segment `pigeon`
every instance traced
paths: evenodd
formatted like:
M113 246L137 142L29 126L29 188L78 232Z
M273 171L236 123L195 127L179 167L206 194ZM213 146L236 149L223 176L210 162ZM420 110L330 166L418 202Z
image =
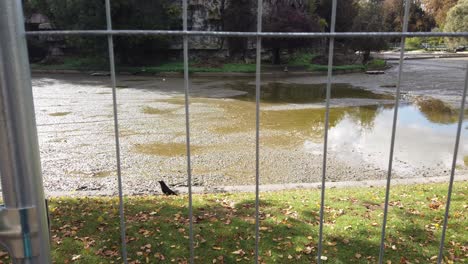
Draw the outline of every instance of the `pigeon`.
M166 195L177 195L177 193L176 193L168 187L164 181L159 181L159 182L161 186L162 192Z

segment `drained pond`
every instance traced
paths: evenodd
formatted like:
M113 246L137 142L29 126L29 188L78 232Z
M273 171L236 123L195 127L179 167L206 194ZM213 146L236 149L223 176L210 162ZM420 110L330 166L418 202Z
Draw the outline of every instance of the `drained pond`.
M59 75L52 77L38 76L33 81L42 163L46 188L57 191L87 190L92 191L113 191L116 181L111 89L106 78ZM156 191L158 179L183 187L186 181L185 116L182 78L129 77L119 78L118 99L119 121L124 187L130 194ZM190 109L192 163L194 184L201 187L255 184L255 87L251 79L194 79L192 83ZM262 184L302 183L317 182L321 180L326 88L324 83L305 84L290 82L265 81L262 85L260 127L260 172ZM332 85L329 136L327 181L386 179L394 104L394 90L374 90L343 82L337 82ZM459 111L437 98L405 95L401 100L396 137L393 177L398 178L434 177L449 176ZM457 164L458 173L466 173L468 164L468 122L464 121Z

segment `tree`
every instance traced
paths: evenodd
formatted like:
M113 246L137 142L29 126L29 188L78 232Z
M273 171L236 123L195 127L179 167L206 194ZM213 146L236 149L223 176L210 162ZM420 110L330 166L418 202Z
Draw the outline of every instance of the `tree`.
M180 8L174 4L171 0L154 1L150 0L113 0L111 3L113 29L176 29L180 28ZM38 12L47 15L56 29L80 30L106 29L106 24L105 1L61 0L29 0L25 2L26 8L30 12ZM137 37L134 36L130 37L116 37L114 42L116 55L119 60L126 64L131 64L151 60L158 56L164 56L165 52L169 45L170 38L166 36L153 36ZM106 51L107 43L104 38L76 37L69 37L65 38L67 46L77 51L82 55L93 56L99 55Z
M357 15L358 11L358 0L343 0L337 2L335 31L340 32L345 32L349 31L352 27L352 19ZM315 9L318 16L324 19L327 23L326 31L329 31L329 26L331 22L332 1L328 0L315 0ZM309 0L310 2L314 0Z
M383 10L383 2L376 0L370 1L364 1L360 3L358 14L354 19L352 26L352 30L358 32L368 31L369 32L378 32L385 31L385 23L383 19L382 19L384 11ZM363 64L367 63L370 58L370 52L384 49L387 45L386 40L383 38L374 37L376 38L356 38L351 41L351 46L354 50L359 51L363 51Z
M263 19L264 24L263 28L265 32L316 32L320 31L319 20L317 16L312 16L305 11L283 2L273 6L271 12L265 15ZM280 53L281 55L281 49L293 49L307 46L311 44L311 39L283 38L276 38L274 39L264 39L264 46L273 50L273 64L280 64L281 62Z
M446 32L464 32L468 31L468 0L460 0L457 5L453 7L448 11L445 25L444 30ZM468 38L447 38L447 42L450 47L455 47L461 45L468 46Z
M254 6L253 0L237 0L233 1L230 1L227 7L223 11L222 17L224 30L227 31L244 32L253 31L255 28L255 16L252 11ZM248 44L248 39L240 37L227 38L229 53L231 57L241 54L243 58L245 58Z
M435 22L432 16L426 13L422 7L422 3L418 0L411 0L410 11L408 25L408 31L413 32L421 32L430 31L435 26ZM404 15L404 6L405 0L384 0L383 4L384 6L384 13L383 15L385 22L387 30L392 31L402 31Z
M443 28L446 20L447 13L451 8L457 4L458 0L423 0L424 6L426 11L433 16L439 28Z

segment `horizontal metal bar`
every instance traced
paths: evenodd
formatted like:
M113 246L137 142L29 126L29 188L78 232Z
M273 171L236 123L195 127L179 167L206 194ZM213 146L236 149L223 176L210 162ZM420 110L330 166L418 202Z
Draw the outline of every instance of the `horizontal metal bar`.
M101 35L111 35L124 36L143 35L141 36L158 35L185 36L202 36L225 37L256 37L279 38L319 38L324 37L347 38L352 38L361 37L365 38L370 37L468 37L468 32L236 32L214 31L185 31L163 30L58 30L56 31L27 31L26 34L31 36L40 35L86 35L90 36Z

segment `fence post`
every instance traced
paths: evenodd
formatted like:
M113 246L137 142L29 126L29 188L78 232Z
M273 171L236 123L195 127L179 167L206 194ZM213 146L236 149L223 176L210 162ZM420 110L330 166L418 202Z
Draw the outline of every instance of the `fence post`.
M0 1L0 170L1 182L4 205L0 209L0 243L6 247L15 263L50 263L50 247L49 232L42 179L31 83L23 15L21 0Z

